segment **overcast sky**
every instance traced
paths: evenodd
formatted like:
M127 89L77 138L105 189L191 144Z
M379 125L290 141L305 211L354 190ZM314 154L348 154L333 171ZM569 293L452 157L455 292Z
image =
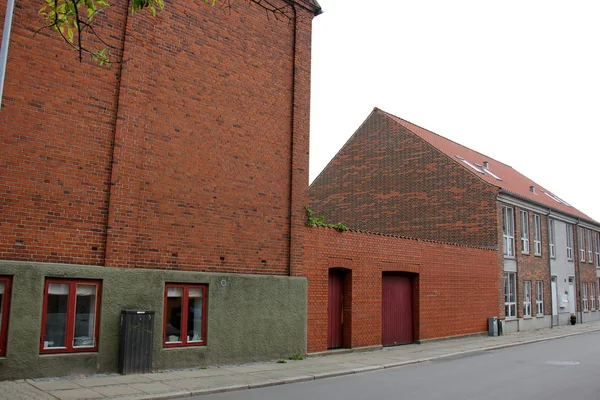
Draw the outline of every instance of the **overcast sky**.
M501 2L482 0L318 0L325 12L313 21L313 41L310 180L315 178L375 107L405 119L511 166L598 221L600 215L600 1L506 0Z

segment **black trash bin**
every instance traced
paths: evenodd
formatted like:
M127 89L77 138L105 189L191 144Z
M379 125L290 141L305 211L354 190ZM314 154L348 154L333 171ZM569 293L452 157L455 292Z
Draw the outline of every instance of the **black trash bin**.
M154 311L140 310L121 310L120 331L119 366L118 367L119 373L124 374L149 373L152 369L152 358L154 315Z

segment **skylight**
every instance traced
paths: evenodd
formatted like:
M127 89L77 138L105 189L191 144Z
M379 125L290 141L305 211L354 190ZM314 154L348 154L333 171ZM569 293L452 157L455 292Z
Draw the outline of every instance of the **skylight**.
M483 174L485 173L482 167L477 166L473 164L461 157L457 155L456 157L464 163L469 166L473 169L479 173Z
M569 207L573 207L571 205L557 196L551 193L546 191L541 191L551 198L559 203L563 204Z
M461 157L457 155L456 157L461 161L479 173L483 174L487 174L491 176L500 181L502 181L502 179L493 173L487 168L484 166L474 163L472 163Z
M483 169L485 172L486 173L492 176L496 179L500 181L502 181L502 179L493 173L487 168L484 167Z

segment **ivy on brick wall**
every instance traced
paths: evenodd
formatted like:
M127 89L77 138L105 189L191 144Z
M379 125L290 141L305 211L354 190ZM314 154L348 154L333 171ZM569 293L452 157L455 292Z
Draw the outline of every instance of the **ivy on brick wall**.
M306 225L310 227L316 226L321 227L329 227L335 229L339 231L345 231L349 229L342 223L338 223L334 224L325 223L324 217L315 217L312 210L308 207L305 207L307 214L307 218Z

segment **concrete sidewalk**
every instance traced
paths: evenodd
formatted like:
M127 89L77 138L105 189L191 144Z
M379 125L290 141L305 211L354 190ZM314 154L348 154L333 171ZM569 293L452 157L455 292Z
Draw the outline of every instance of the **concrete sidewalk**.
M302 360L289 360L285 363L269 362L242 365L168 371L136 375L120 375L116 374L44 379L34 379L0 382L0 400L73 399L167 399L235 390L239 390L311 380L388 368L484 350L490 350L587 333L600 330L600 322L594 322L519 333L497 337L490 337L482 335L435 341L419 344L385 348L380 350L360 352L331 352L323 356L312 356Z

